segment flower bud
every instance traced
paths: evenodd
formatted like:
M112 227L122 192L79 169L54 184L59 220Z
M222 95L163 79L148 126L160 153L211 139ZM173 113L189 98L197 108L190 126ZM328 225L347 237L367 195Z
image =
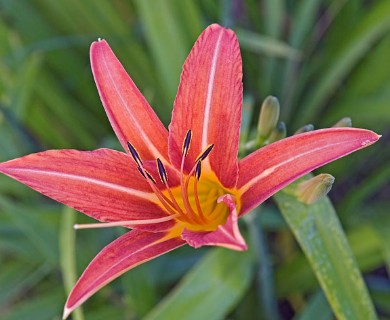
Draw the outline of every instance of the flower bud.
M328 174L320 174L312 178L299 184L297 191L297 196L300 201L306 204L311 204L322 198L326 196L331 189L333 183L335 179L332 175Z
M341 119L332 126L333 127L352 127L352 121L350 117L345 117Z
M268 145L269 144L282 139L286 137L287 133L287 131L286 126L284 122L279 122L277 126L273 129L267 141Z
M314 130L314 126L312 124L308 124L298 129L294 134L294 135L306 132L312 131Z
M258 136L259 140L266 140L269 136L275 127L277 123L279 118L280 108L279 102L277 98L272 96L268 96L263 102L261 107L259 119L258 124Z

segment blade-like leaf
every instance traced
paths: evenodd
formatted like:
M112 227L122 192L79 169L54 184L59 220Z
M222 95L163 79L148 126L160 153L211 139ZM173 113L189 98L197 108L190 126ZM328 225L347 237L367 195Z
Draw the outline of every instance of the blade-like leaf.
M260 53L271 56L289 59L296 61L300 59L301 54L298 50L279 40L247 30L240 29L236 31L236 32L240 45L243 49L249 50L256 53Z
M61 288L58 286L54 286L53 289L44 294L37 296L31 297L22 301L18 303L8 312L2 315L2 320L14 320L27 319L31 320L54 319L58 319L58 314L60 313L61 307L64 297Z
M314 319L319 320L332 320L332 313L328 303L323 293L318 291L317 293L313 294L304 310L294 319L299 320L310 320Z
M189 50L195 35L199 35L200 31L200 21L196 7L192 1L185 0L163 1L139 0L135 3L144 28L146 40L150 46L160 77L161 82L164 87L166 98L170 105L175 95L177 88L181 67ZM193 39L189 39L185 32L191 32Z
M5 197L0 197L0 210L8 216L18 228L30 241L36 251L36 255L42 255L47 262L52 266L56 265L58 258L56 243L55 239L56 235L55 231L51 227L51 226L44 223L39 219L40 215L31 208L26 206L17 205L10 201Z
M372 303L354 257L350 248L344 232L329 199L323 199L311 205L306 205L297 200L295 194L298 181L284 190L275 195L275 199L282 213L302 248L335 314L338 319L377 319Z
M337 88L342 80L343 81L351 71L351 70L364 56L372 48L372 44L379 40L383 35L387 33L390 28L390 21L389 17L390 9L390 2L386 1L380 1L375 3L370 11L359 24L355 30L348 34L348 38L337 56L332 56L332 65L325 73L321 75L319 84L314 89L310 91L306 100L301 107L299 115L299 119L300 123L307 123L319 112L329 97Z

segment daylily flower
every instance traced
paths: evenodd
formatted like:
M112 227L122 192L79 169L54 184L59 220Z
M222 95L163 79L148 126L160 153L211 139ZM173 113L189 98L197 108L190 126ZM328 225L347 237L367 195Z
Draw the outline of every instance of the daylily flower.
M185 62L169 128L165 128L104 40L95 41L91 47L91 65L101 100L113 128L126 153L105 149L92 151L54 150L33 154L0 164L1 172L54 199L78 210L102 222L100 226L121 226L132 229L105 247L88 266L69 295L64 312L64 318L103 286L135 266L186 244L197 248L205 245L225 247L236 250L245 250L247 246L238 228L238 219L292 181L322 165L374 143L380 136L368 130L348 128L334 128L314 131L293 136L261 148L241 160L237 160L242 106L242 65L238 42L233 31L212 24L202 33ZM100 227L94 224L83 227Z

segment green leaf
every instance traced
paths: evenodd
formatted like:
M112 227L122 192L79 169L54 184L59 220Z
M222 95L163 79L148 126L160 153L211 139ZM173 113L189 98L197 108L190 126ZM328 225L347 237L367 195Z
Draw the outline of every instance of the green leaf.
M4 197L0 197L0 210L7 214L8 216L18 227L25 235L29 241L33 244L37 253L42 255L52 266L57 265L58 257L56 242L56 234L51 225L47 224L45 220L39 220L42 216L34 210L34 208L27 207L20 204L15 204Z
M267 36L263 35L247 30L241 29L237 29L236 32L241 48L252 51L252 52L266 55L294 60L299 60L301 55L300 51L293 48L286 43Z
M164 88L167 100L172 105L179 82L181 67L195 39L194 36L200 34L200 26L199 19L196 7L192 1L188 0L159 1L151 0L137 0L136 3L145 31L146 40L149 45L156 63L156 67L159 72L161 82ZM185 34L191 32L191 37ZM195 21L199 23L192 23Z
M295 256L287 262L277 268L276 279L277 292L279 297L284 297L296 293L299 289L299 292L307 293L316 288L318 284L306 259L302 254L295 254ZM380 239L372 226L367 224L363 224L349 231L348 236L348 241L350 244L359 266L362 271L371 271L383 264L383 255L381 249L382 245Z
M275 199L283 215L295 236L306 256L331 306L334 313L338 319L377 319L372 303L359 269L337 216L328 198L322 199L311 205L306 205L297 200L295 193L300 180L275 195Z
M4 306L10 303L11 301L31 288L52 270L47 263L41 266L37 266L35 262L34 264L21 260L6 262L2 262L0 278L0 285L1 289L0 294L0 305Z
M314 319L319 320L329 320L333 319L331 310L324 294L320 291L321 292L317 292L311 296L308 303L302 313L301 313L294 319L299 320L310 320Z
M173 291L153 310L144 319L184 319L189 320L194 319L221 319L225 317L244 294L248 287L252 276L253 257L250 251L244 252L237 252L224 249L218 248L211 251L187 274Z
M31 320L54 319L59 319L59 316L61 308L61 304L63 301L63 293L61 292L61 288L55 286L52 290L44 294L37 296L31 297L22 301L18 303L10 310L3 315L2 316L2 320L14 320L27 319Z
M137 317L141 318L156 305L157 299L155 284L156 282L151 279L150 274L154 271L150 269L150 264L143 264L132 270L126 273L121 277L121 281L123 285L125 293L125 298L133 312L136 313Z
M294 18L292 21L292 26L289 37L288 42L293 48L302 49L305 47L304 41L312 32L315 26L318 9L321 4L321 0L305 0L299 2L294 12ZM290 115L292 105L291 104L291 95L293 95L298 82L296 78L298 76L297 69L297 65L294 61L290 60L285 62L286 65L281 80L282 93L281 96L283 107L281 110L281 114L282 118L287 120Z
M380 190L385 187L388 182L390 178L390 167L387 162L383 166L375 168L375 171L370 174L367 178L360 182L353 190L354 191L346 195L342 200L340 204L341 211L353 212L357 210L361 207L364 201L377 190Z
M272 38L279 40L282 29L283 23L283 18L285 15L285 1L277 0L265 0L264 3L264 14L268 18L263 20L266 35ZM275 94L274 88L278 86L273 86L275 78L278 76L280 64L274 57L268 57L263 60L263 72L259 74L262 92L266 95Z
M373 226L378 237L378 241L380 245L380 249L383 255L383 259L386 265L387 272L390 273L390 245L389 247L390 239L390 219L381 219L381 217L380 217L374 222ZM386 209L386 215L388 211Z
M308 123L316 116L329 98L351 71L359 62L364 56L368 52L372 49L372 45L383 37L390 28L390 21L389 17L390 11L390 2L386 1L379 1L372 5L372 9L364 17L353 31L347 33L347 37L341 47L339 53L333 54L331 58L330 65L323 74L316 75L320 80L316 87L311 89L300 110L299 117L299 123Z

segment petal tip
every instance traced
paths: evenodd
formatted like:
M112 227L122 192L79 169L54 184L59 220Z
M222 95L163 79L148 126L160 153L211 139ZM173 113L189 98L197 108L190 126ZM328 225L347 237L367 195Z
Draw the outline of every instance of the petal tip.
M63 320L67 319L69 315L70 315L73 310L74 309L67 308L65 305L62 317L62 320Z
M203 33L206 34L207 34L207 31L214 32L224 32L230 35L235 37L235 35L234 31L228 28L216 23L215 23L208 26Z
M372 131L368 130L367 130L369 134L366 138L362 140L361 145L363 147L369 146L370 145L378 141L382 136Z
M110 47L109 46L106 40L102 38L99 37L96 41L93 41L90 47L90 55L92 55L96 54L98 48L106 47Z

